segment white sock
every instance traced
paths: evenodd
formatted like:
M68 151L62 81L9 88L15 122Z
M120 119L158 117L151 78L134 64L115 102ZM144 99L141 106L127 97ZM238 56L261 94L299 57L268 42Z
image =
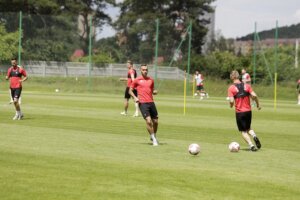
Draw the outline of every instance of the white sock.
M256 135L254 131L255 130L249 130L248 132L252 137L256 137Z
M151 133L150 136L154 142L155 139L156 141L155 133Z
M17 116L18 115L21 115L21 111L16 111Z
M139 107L138 103L135 103L136 112L134 113L138 114L139 108Z

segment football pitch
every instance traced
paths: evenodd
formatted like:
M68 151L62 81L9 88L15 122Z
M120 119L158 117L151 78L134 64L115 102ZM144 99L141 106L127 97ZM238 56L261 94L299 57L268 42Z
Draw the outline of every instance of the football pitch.
M155 97L159 115L158 139L161 144L157 147L152 146L142 117L131 117L135 108L130 101L129 116L121 116L123 101L122 95L61 93L41 93L24 91L23 96L22 108L25 116L24 120L16 121L11 120L14 114L13 106L8 104L7 94L1 93L0 103L1 107L0 124L0 200L51 200L142 199L225 199L232 200L273 199L300 199L300 107L293 101L278 101L278 109L274 110L272 101L261 99L262 111L253 110L252 126L262 142L262 149L251 153L236 128L234 110L230 109L225 97L220 98L214 97L201 101L188 96L186 114L183 116L183 101L181 96L159 95ZM201 147L201 153L195 157L189 154L187 148L190 143L198 143ZM228 144L233 141L239 142L241 149L238 153L229 153Z

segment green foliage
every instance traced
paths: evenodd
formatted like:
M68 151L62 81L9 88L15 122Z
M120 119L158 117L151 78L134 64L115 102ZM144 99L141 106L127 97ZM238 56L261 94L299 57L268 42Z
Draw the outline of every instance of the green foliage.
M300 23L289 26L279 27L278 30L280 39L281 38L300 38ZM275 36L275 28L270 30L258 32L259 35L261 40L265 39L274 38ZM249 34L243 37L237 39L241 40L253 40L254 37L253 34Z
M0 23L0 61L7 61L11 59L12 57L16 57L16 53L18 52L18 37L19 33L17 32L7 33L4 25Z
M104 66L104 64L114 63L114 61L108 53L102 52L104 53L99 53L92 55L92 61L95 65L96 66ZM85 57L80 58L77 60L74 61L85 62L89 62L89 56L85 56Z
M204 12L210 12L211 8L209 5L213 0L206 0L188 1L182 0L174 1L158 0L150 1L130 0L126 0L119 4L119 6L121 11L120 16L114 24L115 28L119 31L120 36L127 39L127 43L123 44L125 48L123 53L128 57L135 59L136 62L153 62L153 54L155 50L156 19L159 19L160 28L159 33L159 56L163 56L167 60L171 60L175 50L181 41L181 37L185 35L190 22L193 24L193 37L192 41L193 45L193 49L197 54L201 54L201 48L206 31L204 25L208 22L205 20L200 20L198 17L204 15ZM179 18L182 19L182 29L175 28L175 24ZM182 45L182 52L187 52L187 42Z

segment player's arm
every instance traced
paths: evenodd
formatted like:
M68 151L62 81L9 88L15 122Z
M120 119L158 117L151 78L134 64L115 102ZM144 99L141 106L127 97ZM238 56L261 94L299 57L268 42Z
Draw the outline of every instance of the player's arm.
M25 76L19 81L22 82L23 82L27 80L28 78L29 77Z
M7 81L10 77L11 69L9 67L9 69L5 78Z
M129 90L129 94L133 97L135 102L139 102L139 100L137 96L136 97L133 91L133 87L130 87Z
M234 97L229 97L229 103L231 109L234 105Z
M258 98L255 92L253 90L250 94L253 101L254 99L255 102L258 110L260 110L261 109Z

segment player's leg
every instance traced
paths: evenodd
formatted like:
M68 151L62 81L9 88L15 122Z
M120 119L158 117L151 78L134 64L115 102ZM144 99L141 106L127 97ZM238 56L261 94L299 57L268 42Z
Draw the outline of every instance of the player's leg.
M259 139L253 129L250 129L248 132L249 135L251 135L255 143L257 148L260 149L261 148L261 144Z
M13 100L11 88L9 89L10 103L9 104L13 103L14 101Z
M155 134L153 122L151 118L150 111L150 104L148 103L142 103L138 104L140 105L140 110L142 114L142 115L144 118L146 123L146 127L148 132L150 135L150 139L152 140L153 144L153 146L157 146L158 144L157 140L155 136ZM157 127L156 128L157 130Z
M299 90L298 97L298 105L300 105L300 92Z
M129 93L129 87L126 87L124 97L124 111L119 114L123 115L127 115L127 113L129 105L129 100L131 97Z
M21 95L22 88L17 88L12 90L14 90L14 92L13 99L16 112L16 114L13 119L14 120L21 120L23 117L23 113L22 115L21 108L19 103L19 99Z
M134 102L135 106L135 112L133 116L134 117L138 117L139 115L139 104L136 102ZM136 97L137 96L138 98L138 95L136 90L133 90L133 91Z
M249 130L249 125L250 127L249 120L246 119L249 118L249 112L245 112L241 113L236 113L236 120L239 131L242 133L242 136L245 141L249 146L251 151L256 151L256 149L251 140L251 139L248 134L247 130Z

